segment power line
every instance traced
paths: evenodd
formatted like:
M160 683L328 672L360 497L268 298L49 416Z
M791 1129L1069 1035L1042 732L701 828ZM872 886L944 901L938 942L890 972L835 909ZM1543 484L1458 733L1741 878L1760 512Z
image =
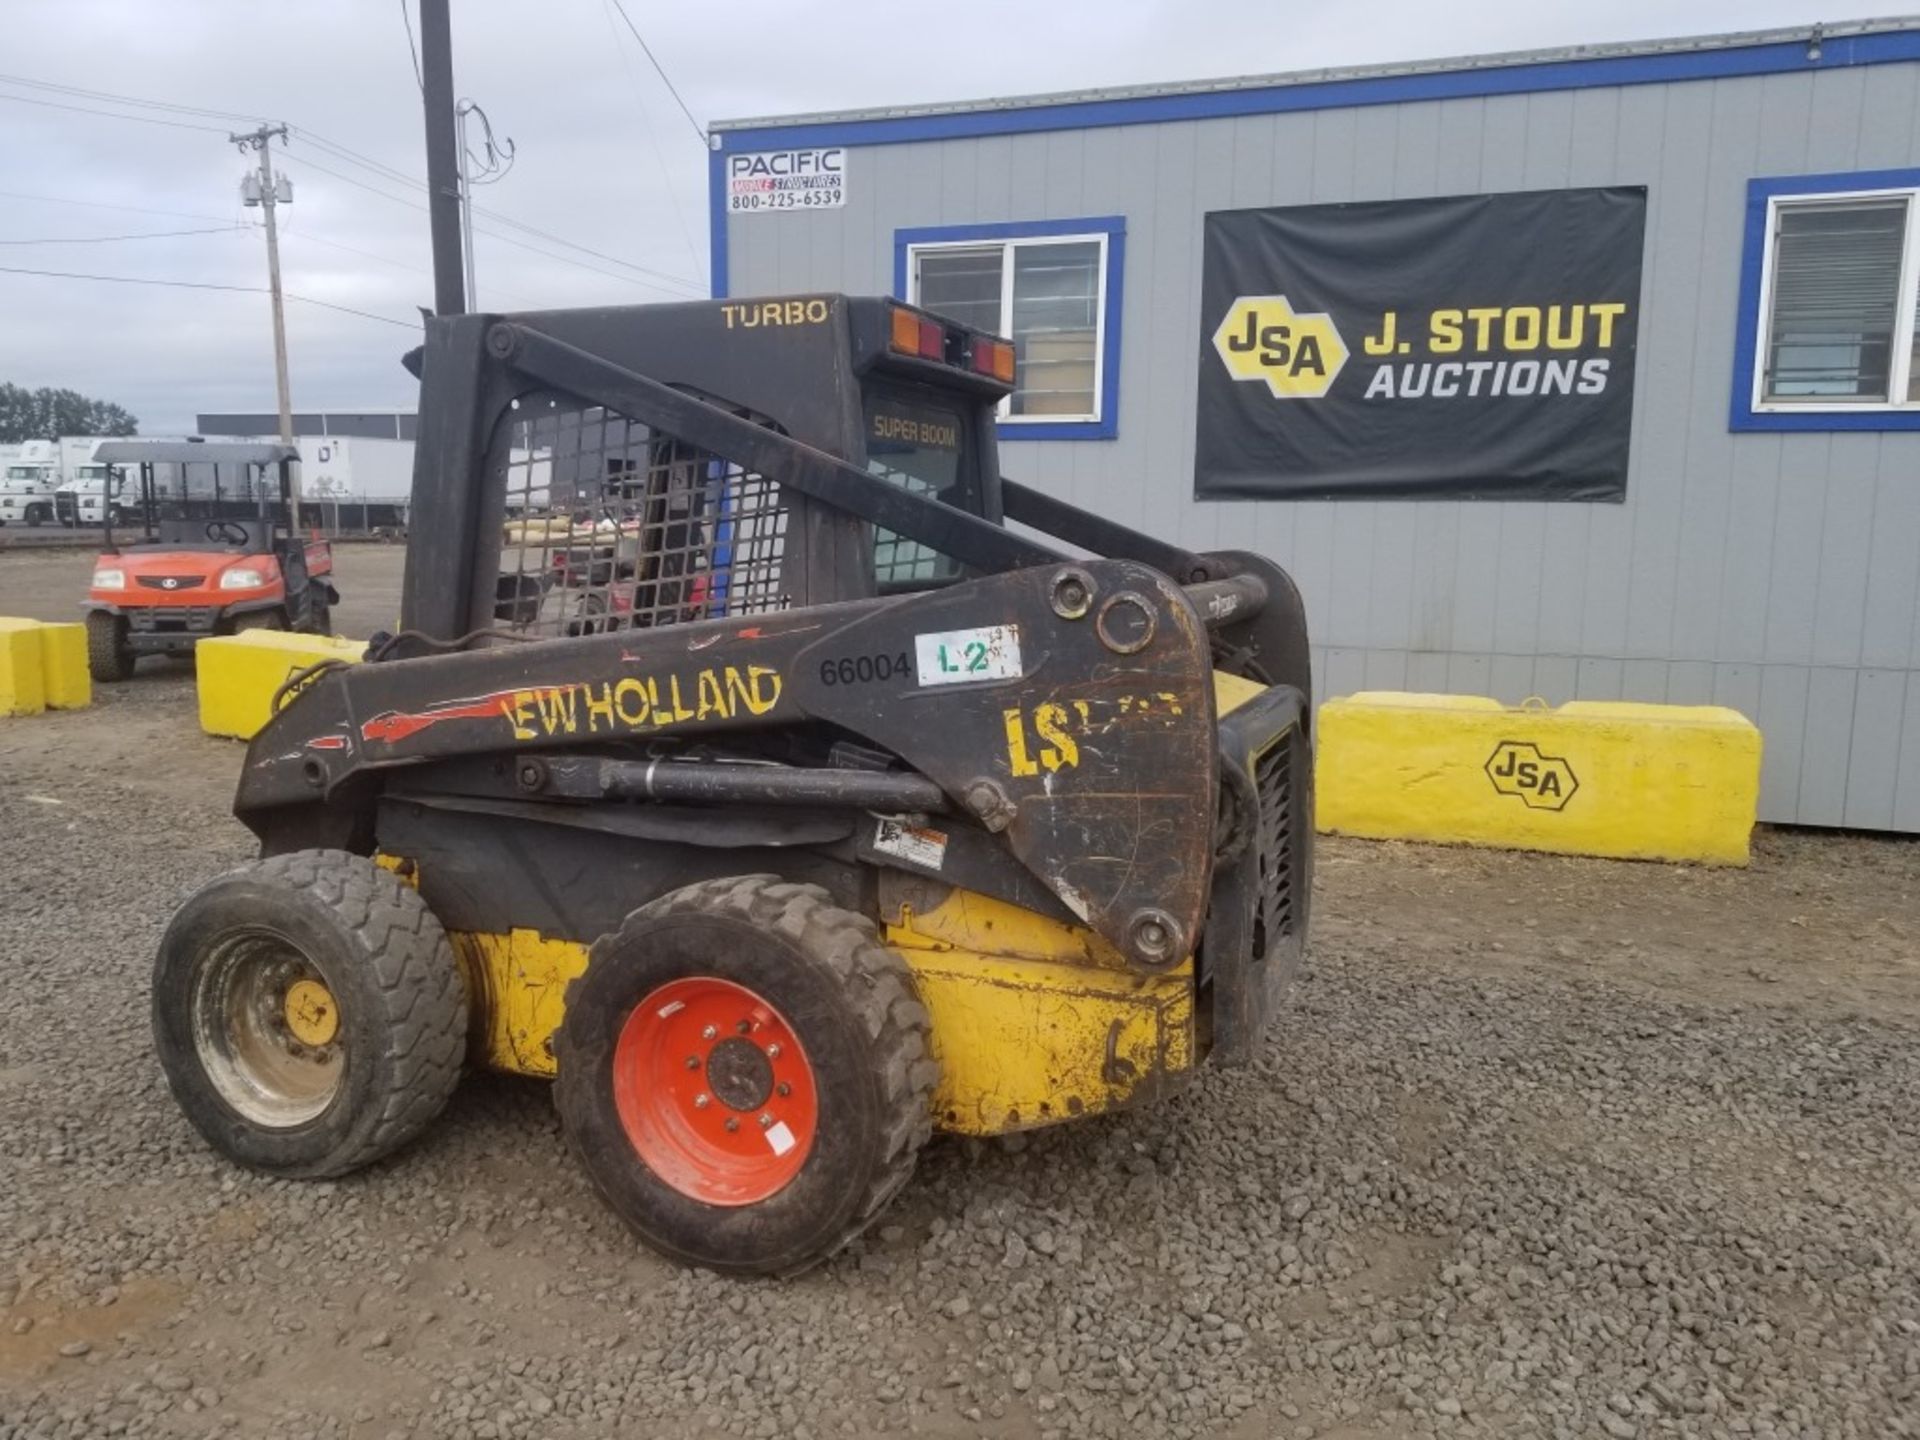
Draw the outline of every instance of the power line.
M691 280L636 264L545 232L484 207L475 206L475 213L495 222L610 263L625 267L684 288L701 298L707 298L707 287ZM494 235L502 240L506 237Z
M647 43L627 13L621 0L612 0L614 7L631 32L658 76L694 130L704 147L707 143L707 134L684 101Z
M266 287L161 279L149 277L114 276L7 266L0 266L0 273L103 282L254 294L270 294ZM419 328L418 323L404 321L307 296L286 292L285 298L321 308L348 314L413 331Z
M622 259L539 229L484 206L474 205L474 214L548 242L683 288L691 294L704 298L708 288L698 282ZM377 172L382 178L424 193L425 182L329 142L322 142L324 148L337 157L347 159ZM427 207L422 203L398 196L323 165L306 156L301 163L394 202L424 211ZM522 247L572 265L581 263L521 243ZM294 126L294 135L309 141L319 141L312 133ZM511 243L520 243L483 228L480 233ZM605 274L596 266L580 265L585 269Z
M678 288L690 296L706 296L705 284L644 266L598 251L481 206L474 206L475 214L549 243L649 276ZM0 81L29 86L57 93L76 95L173 113L240 118L239 113L213 110L63 85L0 74ZM288 126L292 134L347 162L361 166L389 181L424 191L425 183L395 168L301 127ZM0 94L0 99L96 114L104 117L226 134L226 129L151 116L134 115L20 96ZM596 266L549 252L493 231L480 230L490 237L560 262L648 288L661 288L605 271ZM303 164L398 203L412 205L412 203L318 164L309 157L303 157ZM662 72L662 79L691 122L693 117ZM621 16L632 30L632 23L622 9ZM658 63L648 50L648 57L659 71ZM417 209L426 209L425 205L413 205Z
M225 233L237 233L254 227L236 222L224 226L104 236L46 237L31 239L0 239L0 245L88 244Z
M418 274L431 276L431 270L426 267L363 249L319 235L299 225L289 225L282 232L282 239L314 244L356 255ZM511 298L526 302L526 308L537 308L526 296L495 286L498 292Z
M618 273L529 243L511 236L476 226L480 234L552 260L629 284L658 291L664 288L661 284ZM364 181L324 166L307 157L302 159L300 163L396 204L421 211L427 210L425 204L386 191ZM658 275L660 279L682 287L692 295L705 295L701 289L689 282L636 266L629 266L649 274ZM485 214L501 223L540 234L511 220L476 207L478 213Z
M0 93L0 101L7 101L148 124L220 134L226 133L224 128L186 121L169 119L158 116L135 115L27 96Z
M424 93L424 83L407 0L400 0L400 8L417 85Z
M627 52L614 27L611 4L609 0L602 8L614 49L617 53L640 119L640 129L662 173L662 184L669 200L690 259L697 270L701 262L679 193L653 125Z
M0 74L0 81L18 86L89 99L102 100L176 113L228 120L250 120L256 118L242 113L218 110L153 100L8 74Z
M67 205L85 208L203 220L220 220L230 218L210 215L198 212L183 212L175 210L123 205L65 197L16 192L0 191L0 198Z

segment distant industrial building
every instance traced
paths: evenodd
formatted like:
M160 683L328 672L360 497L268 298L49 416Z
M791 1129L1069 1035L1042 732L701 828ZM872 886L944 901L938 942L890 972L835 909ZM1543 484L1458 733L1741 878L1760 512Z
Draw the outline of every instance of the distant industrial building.
M412 441L416 438L418 417L414 411L376 410L349 412L297 412L292 416L294 436L323 436ZM279 436L279 422L277 412L257 413L203 413L197 416L198 434L209 437L242 437Z

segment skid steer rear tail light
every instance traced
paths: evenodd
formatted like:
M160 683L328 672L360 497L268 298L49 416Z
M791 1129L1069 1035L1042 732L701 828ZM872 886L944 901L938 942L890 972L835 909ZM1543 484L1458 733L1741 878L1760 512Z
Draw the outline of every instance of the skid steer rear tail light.
M1013 346L1007 343L980 337L975 340L972 352L972 367L977 373L988 375L1010 384L1014 378L1015 354Z
M923 358L938 361L945 360L945 331L936 321L921 319L919 323L918 346L918 354Z
M909 311L895 307L890 314L890 348L896 352L912 355L917 354L919 350L920 318Z

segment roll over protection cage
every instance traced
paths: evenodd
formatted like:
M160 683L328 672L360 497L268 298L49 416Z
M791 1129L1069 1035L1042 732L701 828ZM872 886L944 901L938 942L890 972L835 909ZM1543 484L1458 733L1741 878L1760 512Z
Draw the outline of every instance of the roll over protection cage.
M898 375L998 399L1007 389L985 376L886 353L886 326L895 301L832 296L822 325L793 327L758 357L712 342L712 316L721 303L431 318L420 364L423 384L410 546L402 600L402 628L443 644L494 628L498 609L498 535L506 514L507 426L521 397L552 392L625 418L779 485L789 507L782 603L807 606L873 595L872 532L877 527L922 544L980 575L1073 561L1073 554L1006 528L1002 519L1018 522L1084 553L1145 563L1185 587L1212 633L1217 667L1266 684L1292 685L1310 714L1311 686L1304 608L1292 578L1266 558L1240 551L1197 553L1149 536L1003 477L988 463L978 479L979 514L908 489L850 463L848 439L861 434L861 380L879 365ZM982 457L996 456L990 409L981 405L976 437ZM760 423L728 407L740 401L773 423ZM669 383L635 368L685 377Z

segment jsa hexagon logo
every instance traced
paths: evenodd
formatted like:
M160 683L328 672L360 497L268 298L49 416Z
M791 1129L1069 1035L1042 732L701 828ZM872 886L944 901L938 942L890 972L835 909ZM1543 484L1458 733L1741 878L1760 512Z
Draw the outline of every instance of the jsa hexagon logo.
M1563 809L1580 787L1571 765L1563 758L1543 754L1533 742L1506 740L1499 743L1484 767L1498 793L1519 797L1529 808L1558 811Z
M1296 313L1285 296L1239 296L1229 308L1212 340L1230 375L1239 381L1264 381L1275 399L1320 398L1326 394L1348 359L1349 352L1328 313Z

